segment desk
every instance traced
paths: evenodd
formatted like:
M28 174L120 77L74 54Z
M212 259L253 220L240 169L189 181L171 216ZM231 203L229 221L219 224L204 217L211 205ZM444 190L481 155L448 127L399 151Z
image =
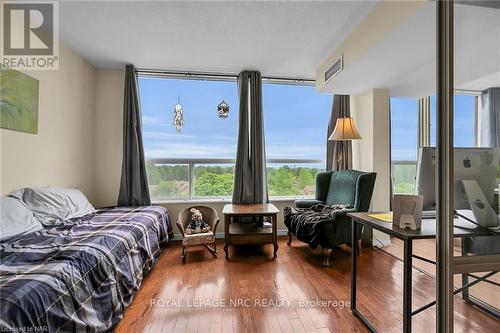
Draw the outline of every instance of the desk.
M278 249L277 238L277 215L280 211L272 204L265 204L243 205L228 204L224 206L222 213L224 214L225 230L225 243L224 248L226 260L228 258L228 248L230 244L261 244L272 243L274 246L274 251L273 258L276 258ZM252 223L232 223L231 218L240 218L241 217L271 217L272 228L257 227Z
M374 213L349 213L348 216L352 218L352 240L353 245L357 239L357 224L370 227L397 238L403 241L404 245L403 272L403 332L408 333L412 331L411 326L412 316L424 310L433 305L432 303L415 311L412 310L412 256L430 263L430 260L412 254L412 241L418 239L432 239L436 237L436 219L423 219L421 229L417 230L402 229L390 223L386 222L368 216ZM352 257L351 292L351 308L353 315L359 318L367 327L372 332L378 332L371 324L361 313L356 306L357 255L353 252ZM455 237L491 236L488 231L481 229L476 229L472 230L455 227L454 232ZM484 280L485 278L473 282L457 290L455 293L466 290L472 285ZM461 224L467 225L469 223L461 218L455 220ZM482 309L483 305L475 302L471 299L467 300Z

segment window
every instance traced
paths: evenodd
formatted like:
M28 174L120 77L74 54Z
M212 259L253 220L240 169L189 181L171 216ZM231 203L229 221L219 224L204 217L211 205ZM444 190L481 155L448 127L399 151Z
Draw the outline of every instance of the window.
M476 123L477 97L473 95L454 95L454 147L476 147L476 142L475 136L476 134ZM436 116L436 97L434 94L431 98L431 145L436 146L436 139L437 129L436 125L437 121Z
M418 140L418 99L391 98L391 142L393 189L394 193L415 193L415 188L416 167ZM454 147L475 147L476 124L475 120L477 107L477 98L472 95L461 95L457 94L454 98ZM430 140L431 146L436 146L436 103L435 94L431 98L431 119Z
M198 79L158 78L139 75L139 85L143 125L143 137L150 193L153 201L166 200L181 200L215 198L231 198L234 180L234 161L236 157L239 107L236 81L213 81ZM270 196L313 196L315 189L315 175L324 168L324 157L326 153L326 128L331 108L332 96L317 94L314 86L263 83L263 100L267 158L268 186ZM173 125L173 109L178 99L184 110L184 125L179 134ZM229 117L225 119L218 118L217 105L224 99L230 107Z
M318 172L325 169L326 144L327 126L331 112L332 102L332 96L318 94L314 86L267 83L263 83L263 100L266 142L266 151L267 157L272 163L267 163L268 190L270 196L313 196L315 191L315 177ZM279 160L303 160L302 163L293 163Z
M164 200L230 196L232 192L238 128L238 109L237 86L235 81L218 81L156 78L140 76L139 81L143 126L143 137L149 185L152 200ZM173 125L173 109L178 100L183 107L184 115L184 126L178 133ZM230 107L229 117L225 119L218 118L217 105L224 99Z
M390 102L391 110L391 146L392 166L393 188L393 193L408 193L410 194L415 192L416 163L417 155L418 133L418 99L391 98Z

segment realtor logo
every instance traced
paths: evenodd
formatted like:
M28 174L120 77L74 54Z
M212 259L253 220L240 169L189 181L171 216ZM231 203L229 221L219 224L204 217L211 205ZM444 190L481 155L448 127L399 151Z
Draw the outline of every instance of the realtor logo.
M57 2L40 2L4 1L1 6L2 28L2 42L1 65L9 68L27 70L51 70L58 69L58 6Z

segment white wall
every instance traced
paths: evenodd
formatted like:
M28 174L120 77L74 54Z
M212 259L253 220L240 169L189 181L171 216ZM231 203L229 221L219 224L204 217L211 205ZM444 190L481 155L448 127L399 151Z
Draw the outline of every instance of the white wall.
M24 186L55 186L80 187L96 207L116 205L119 190L122 158L123 95L124 71L116 70L96 70L80 57L62 45L60 70L55 72L28 72L40 81L39 134L36 135L1 129L1 190L3 195ZM353 142L353 156L354 168L367 171L377 171L377 179L372 204L372 210L389 210L389 204L389 92L383 89L375 89L351 98L352 113L363 139ZM169 210L174 223L179 211L194 204L193 202L165 204ZM222 217L223 202L206 203L215 208ZM282 213L285 206L292 205L293 201L280 201L275 203ZM278 221L278 230L285 231L281 212Z
M78 187L93 201L96 195L95 191L94 144L94 122L95 118L94 105L94 81L95 71L93 67L73 51L61 44L59 71L25 71L24 73L39 80L38 134L31 134L5 129L0 129L1 164L0 188L2 196L25 186L45 186Z
M373 89L359 95L352 96L350 106L351 110L351 114L363 139L353 141L353 168L365 171L372 171L377 173L377 177L371 204L371 211L390 211L390 205L390 104L390 97L388 89ZM378 233L374 233L374 236L386 243L389 242L389 236Z
M386 36L399 27L411 17L425 6L428 1L413 1L379 1L371 12L364 19L330 54L317 69L316 74L316 86L318 91L326 93L353 94L353 90L365 85L367 83L360 81L360 75L351 72L356 62L361 58L366 55L367 51L373 48L383 40ZM343 58L343 69L340 73L326 83L324 73L341 55ZM355 78L350 81L349 78Z
M373 111L373 91L371 90L360 95L351 96L350 103L351 114L355 121L357 127L362 139L352 141L353 148L353 168L356 169L366 171L373 171L373 120L374 116Z
M123 152L123 100L124 78L124 71L114 70L97 70L95 78L95 102L96 116L95 135L96 199L96 205L99 207L116 205L118 197L120 183Z

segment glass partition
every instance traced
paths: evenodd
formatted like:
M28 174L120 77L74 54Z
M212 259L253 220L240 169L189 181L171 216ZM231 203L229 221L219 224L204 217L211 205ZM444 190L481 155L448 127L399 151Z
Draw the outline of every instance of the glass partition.
M480 309L500 319L500 273L495 273L494 256L500 254L500 234L498 214L498 183L497 179L500 160L500 148L495 138L500 129L493 119L500 115L500 99L494 99L495 90L500 95L500 9L490 5L494 2L455 2L454 7L454 85L456 93L454 101L454 145L461 147L484 147L484 152L476 158L477 153L472 149L466 156L456 151L453 177L455 196L454 204L460 216L454 221L455 226L474 228L476 235L454 240L454 267L455 271L454 288L460 288L472 284L471 288L466 288L455 297L462 297L470 309L463 318L455 313L455 323L458 328L463 319L470 320ZM486 269L481 272L480 264ZM486 280L475 284L482 279Z

